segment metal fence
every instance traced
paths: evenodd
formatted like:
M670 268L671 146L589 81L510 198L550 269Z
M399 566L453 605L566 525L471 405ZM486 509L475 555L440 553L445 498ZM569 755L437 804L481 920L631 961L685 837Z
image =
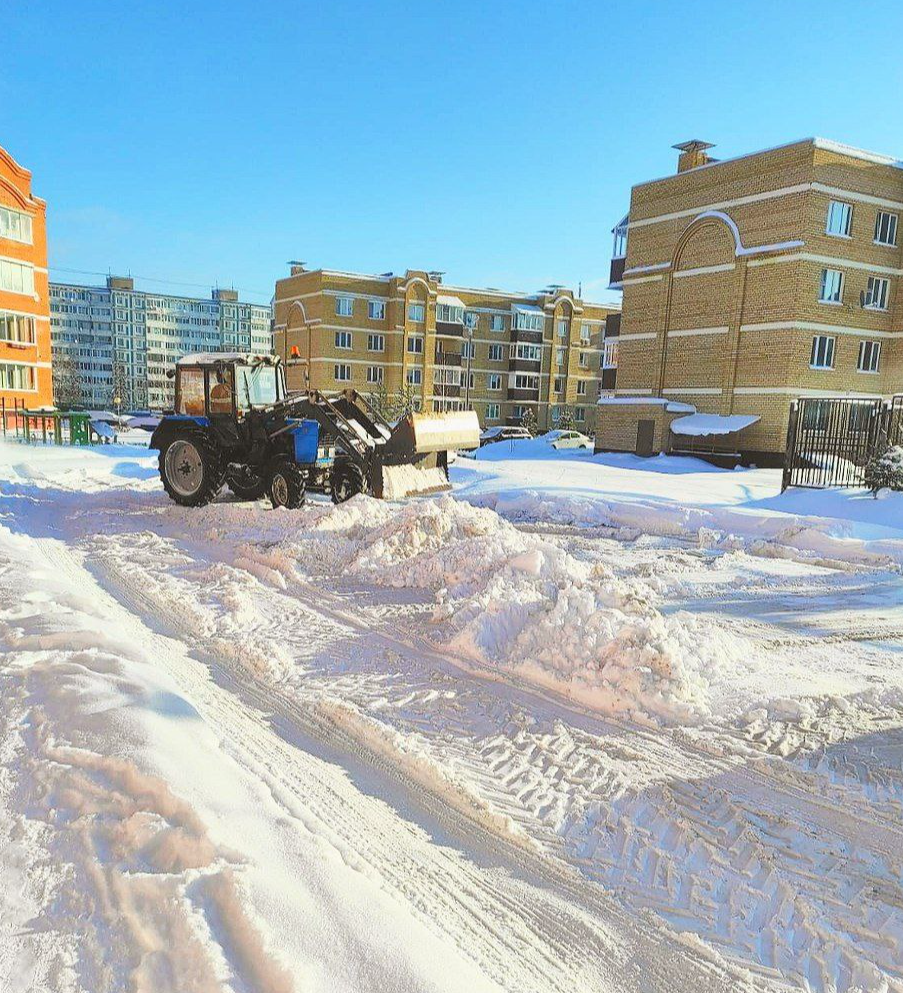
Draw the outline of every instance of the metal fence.
M903 394L889 400L850 398L802 398L792 402L789 420L782 489L792 486L813 488L865 486L864 473L866 464L875 450L887 444L903 444Z

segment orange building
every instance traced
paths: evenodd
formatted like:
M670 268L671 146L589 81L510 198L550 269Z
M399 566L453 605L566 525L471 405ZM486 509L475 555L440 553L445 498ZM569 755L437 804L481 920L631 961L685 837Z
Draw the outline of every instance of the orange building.
M52 405L51 355L46 230L46 202L31 195L31 175L0 146L0 401L8 409L16 405L32 409Z

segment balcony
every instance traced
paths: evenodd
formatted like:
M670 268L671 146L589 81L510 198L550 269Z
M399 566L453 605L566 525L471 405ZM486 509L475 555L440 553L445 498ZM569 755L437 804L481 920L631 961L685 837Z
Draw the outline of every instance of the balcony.
M612 258L610 266L610 276L609 289L620 289L624 275L626 260L625 256L620 258Z
M509 387L507 393L507 399L514 402L527 401L535 401L539 399L539 389L520 389L513 387Z
M601 388L604 390L611 390L615 389L617 373L617 368L607 368L602 370L601 377Z
M621 317L621 313L613 313L606 316L604 335L605 339L620 336Z
M446 398L455 398L460 397L462 388L460 384L446 384L434 383L433 394L435 397Z
M436 335L455 336L453 337L462 338L464 333L464 327L463 323L440 321L436 320Z
M538 330L532 330L512 328L510 336L511 341L515 343L522 343L541 344L543 340L543 332Z
M450 352L437 348L435 352L435 365L447 367L461 367L462 363L462 357L461 353Z
M541 360L531 360L519 358L511 358L509 361L509 371L517 372L536 373L541 373Z

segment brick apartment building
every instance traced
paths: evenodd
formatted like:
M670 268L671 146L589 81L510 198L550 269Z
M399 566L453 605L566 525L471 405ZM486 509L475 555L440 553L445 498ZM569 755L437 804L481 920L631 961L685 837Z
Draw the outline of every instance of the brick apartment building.
M7 408L17 405L33 409L52 404L51 358L46 237L46 203L31 193L31 173L16 162L4 149L0 147L0 397Z
M591 430L602 379L603 342L606 320L617 314L615 307L584 302L566 287L556 286L534 295L449 286L442 282L440 273L408 269L404 274L365 275L325 270L308 270L294 264L289 277L276 281L274 334L276 352L286 357L289 387L297 390L309 386L329 390L352 386L364 393L415 393L415 404L425 410L473 407L483 425L519 424L531 408L541 429L554 427L567 409L580 429ZM295 348L301 358L290 361Z
M903 207L903 162L822 139L809 139L720 162L710 158L704 141L680 144L677 174L634 186L628 215L616 228L610 284L623 290L622 321L611 326L607 346L613 371L606 374L597 421L597 447L646 453L681 449L704 442L762 464L778 462L784 449L790 403L797 396L885 396L903 389L903 306L896 288L903 269L898 221ZM692 440L676 420L691 415L693 409L711 416L695 420L720 433Z

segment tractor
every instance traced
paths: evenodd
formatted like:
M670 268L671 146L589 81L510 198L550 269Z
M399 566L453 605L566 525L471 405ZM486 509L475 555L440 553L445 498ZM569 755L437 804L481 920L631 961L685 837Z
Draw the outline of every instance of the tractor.
M315 390L287 393L282 363L278 356L241 353L200 353L182 357L175 366L175 412L163 417L151 438L150 447L159 450L159 470L164 489L175 503L196 508L212 501L225 484L239 500L256 500L267 494L273 507L302 507L308 490L328 493L337 504L361 492L388 499L448 490L448 451L479 447L479 423L473 410L427 415L413 412L391 426L364 396L351 388L331 394Z

